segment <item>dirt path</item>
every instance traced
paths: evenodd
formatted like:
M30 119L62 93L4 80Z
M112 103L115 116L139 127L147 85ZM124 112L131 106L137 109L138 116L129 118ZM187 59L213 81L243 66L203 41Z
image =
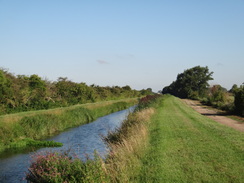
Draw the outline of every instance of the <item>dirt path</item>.
M187 99L183 99L184 102L201 114L206 116L218 122L233 128L239 131L240 131L244 132L244 123L242 123L224 116L224 115L216 111L209 109L205 106L204 106L198 101L191 100Z

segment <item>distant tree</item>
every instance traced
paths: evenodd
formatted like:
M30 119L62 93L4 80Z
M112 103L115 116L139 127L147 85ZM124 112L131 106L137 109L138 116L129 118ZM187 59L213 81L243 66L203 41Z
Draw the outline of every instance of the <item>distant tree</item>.
M137 97L141 96L143 94L141 92L131 89L131 87L127 85L123 87L116 86L112 87L108 86L104 87L94 84L90 86L87 86L86 83L76 83L71 81L66 77L59 77L57 81L53 82L49 81L46 79L42 79L38 75L34 74L30 76L22 75L18 75L16 76L3 69L0 68L0 114L3 114L16 112L33 110L46 109L63 106L67 106L80 103L94 102L104 100L108 100L124 98Z
M40 89L45 90L45 83L39 76L34 74L35 75L31 75L29 79L29 85L31 89Z
M244 87L243 85L235 91L235 98L234 100L236 114L237 113L241 115L244 116Z
M169 93L181 98L196 98L200 96L201 97L205 95L208 87L209 86L208 81L214 79L210 76L212 76L213 72L209 72L209 71L208 67L203 67L197 66L190 69L185 70L183 73L177 75L177 77L176 81L172 82L172 84L164 88L162 94Z
M151 88L147 88L146 90L144 89L140 91L143 96L147 95L151 95L153 93Z
M222 85L216 85L212 86L209 90L210 90L209 99L209 100L211 103L216 102L225 102L226 100L226 89L222 87L220 86Z
M33 109L44 109L48 108L46 98L46 85L45 81L42 80L39 76L34 74L29 77L29 81L30 95L28 103L28 106Z
M237 83L236 85L235 83L229 91L231 93L235 93L238 89Z
M152 91L153 93L152 88L147 88L146 90L152 93Z
M131 89L131 87L127 85L121 88L128 91L132 90Z
M6 75L5 71L0 69L0 103L6 104L7 103L11 104L11 101L13 93L11 80L6 77Z

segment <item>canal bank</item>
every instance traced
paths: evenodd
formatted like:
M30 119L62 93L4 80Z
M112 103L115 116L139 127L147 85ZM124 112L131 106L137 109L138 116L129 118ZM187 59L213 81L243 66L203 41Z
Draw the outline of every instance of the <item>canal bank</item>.
M24 178L29 166L31 162L31 156L37 153L45 151L70 151L81 159L85 160L87 156L93 157L94 150L95 151L104 158L108 150L107 146L100 137L105 136L109 133L107 132L113 131L117 128L119 128L123 120L125 120L130 111L131 111L135 108L131 106L131 108L110 114L106 116L99 118L95 121L91 123L79 126L75 128L71 128L64 132L54 137L47 139L48 141L52 141L51 140L63 143L63 147L49 148L42 148L38 150L31 152L27 152L17 153L13 154L8 157L0 158L0 182L12 183L23 182L27 182L22 178Z

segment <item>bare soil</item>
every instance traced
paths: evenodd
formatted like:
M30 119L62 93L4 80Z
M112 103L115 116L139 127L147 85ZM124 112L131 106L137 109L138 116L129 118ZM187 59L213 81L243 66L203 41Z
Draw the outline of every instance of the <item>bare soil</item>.
M183 99L184 102L198 112L203 115L207 116L209 118L213 119L215 121L228 126L242 132L244 132L244 123L236 121L236 120L231 119L227 117L226 116L223 112L217 110L211 109L207 106L202 105L199 101L191 100L187 99ZM243 118L242 119L243 121Z

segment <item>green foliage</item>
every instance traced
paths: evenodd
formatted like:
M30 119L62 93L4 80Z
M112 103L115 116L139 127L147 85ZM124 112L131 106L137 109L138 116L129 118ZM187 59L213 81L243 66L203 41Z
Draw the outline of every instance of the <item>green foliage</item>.
M209 71L208 67L203 67L197 66L190 69L185 70L182 74L178 74L176 81L175 81L170 85L164 88L163 89L162 93L164 94L168 93L176 96L182 98L190 98L195 99L199 97L203 97L206 93L208 85L209 87L208 81L214 79L210 76L214 73L212 72L209 73Z
M4 71L0 69L0 114L6 112L5 106L11 107L14 106L13 97L13 92L11 80L6 76L6 71Z
M3 114L14 113L18 112L35 110L46 109L69 106L77 104L81 104L94 102L110 100L114 100L126 98L130 98L139 97L149 93L151 94L151 90L143 90L139 91L131 89L129 85L122 87L117 86L109 87L103 87L95 85L88 86L86 83L76 83L69 80L65 77L59 77L57 82L52 82L45 80L41 79L38 75L34 74L30 76L20 75L16 76L0 68L0 115Z
M63 144L59 142L49 141L45 141L35 140L28 138L26 138L15 142L13 142L9 144L9 148L12 149L31 147L61 147Z
M244 116L244 91L243 86L240 86L238 89L237 85L233 85L233 86L229 92L227 92L227 90L219 85L215 85L210 88L209 87L208 96L206 97L201 99L201 101L203 104L210 105L214 107L225 111L229 113L234 113L238 115Z
M228 102L228 94L225 90L224 88L223 88L219 85L215 85L210 88L209 89L208 95L205 101L204 99L203 102L204 103L208 105L212 105L213 106L221 109L224 108L225 104L226 106Z
M153 94L155 95L148 95L142 98L140 98L138 105L135 110L136 111L137 111L147 108L154 106L156 102L157 103L159 101L158 98L159 98L163 95L157 94Z
M147 121L148 121L153 110L148 108L146 113L141 106L140 109L135 113L130 114L127 120L124 121L122 127L115 132L111 133L109 138L105 138L109 145L120 144L123 149L122 153L117 154L116 150L120 151L117 147L113 147L113 151L105 161L103 160L95 153L95 159L88 159L85 161L75 158L67 152L61 153L49 152L34 155L32 162L26 177L27 180L33 182L88 182L86 183L95 182L128 182L135 174L136 170L138 175L140 171L140 161L138 157L142 155L140 147L142 147L145 141L144 140L145 132L141 125ZM144 106L146 108L153 105L159 97L159 95L154 97L152 96L145 97L139 104ZM126 107L124 101L111 105L112 108L119 105ZM122 145L124 142L127 146ZM133 138L129 136L134 135ZM121 160L123 165L120 164ZM148 102L148 105L144 104ZM136 141L139 142L135 144Z
M67 152L60 153L50 152L45 153L37 154L33 156L32 162L28 172L26 176L26 180L34 183L38 183L42 182L43 183L48 182L48 183L71 182L75 183L80 182L88 183L93 182L107 182L108 178L103 169L103 162L98 155L95 155L95 160L88 159L84 162L77 158L75 158Z
M130 115L123 125L123 130L118 129L115 133L120 133L113 141L108 140L111 152L105 161L101 160L98 156L93 160L88 159L85 163L65 153L49 153L35 155L27 176L27 180L33 182L227 182L242 182L243 178L243 135L242 133L217 123L201 115L188 106L187 106L178 99L169 95L155 99L155 104L157 112L152 116L153 113L149 112L153 108L148 108L144 110L140 110ZM150 120L150 123L145 122Z
M134 101L120 102L114 102L104 105L103 103L97 104L98 106L88 109L89 106L92 106L92 104L85 106L75 106L57 110L55 111L48 111L45 113L32 113L31 115L27 115L23 117L19 117L20 119L14 122L6 122L0 121L0 153L7 149L22 147L21 148L34 145L35 140L39 140L65 130L66 129L91 122L100 117L108 114L114 112L128 108L130 106L135 104L136 100L135 98ZM49 146L48 143L43 142L40 144ZM32 141L28 140L32 138ZM38 141L37 146L40 142Z
M230 90L229 92L234 94L238 89L238 88L237 84L234 84Z
M109 135L103 139L109 143L120 143L123 138L123 137L127 136L130 129L131 128L140 122L137 117L135 117L134 113L133 113L128 116L128 119L123 122L121 127L113 132L109 133ZM162 95L156 94L154 95L148 95L140 99L138 104L134 112L137 112L148 108L155 107L160 100L158 99L162 98Z
M238 89L236 89L235 94L235 98L234 102L235 106L235 112L240 115L244 116L244 86L242 86Z

